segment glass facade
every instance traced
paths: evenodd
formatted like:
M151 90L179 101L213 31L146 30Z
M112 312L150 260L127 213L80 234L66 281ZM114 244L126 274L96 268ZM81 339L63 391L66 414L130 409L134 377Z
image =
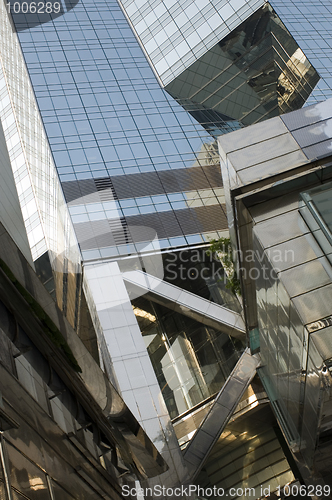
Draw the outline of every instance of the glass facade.
M331 204L332 184L330 183L318 188L310 190L307 194L303 192L301 195L303 200L312 208L312 212L315 217L317 221L326 232L326 236L330 239L332 245L331 231L332 233L332 221Z
M32 264L32 259L31 252L25 228L13 174L7 148L6 142L1 123L0 125L0 157L1 173L0 196L0 204L1 222L19 247L27 260Z
M62 16L18 34L40 112L47 135L85 264L85 274L96 308L97 322L106 337L98 342L107 373L114 367L121 391L137 418L144 422L154 441L168 455L170 470L165 484L182 484L186 474L180 451L176 447L167 410L160 396L160 387L168 383L163 392L171 414L175 415L205 399L219 387L235 362L238 350L227 346L232 340L186 318L196 336L184 326L182 316L158 306L164 319L148 327L156 328L155 338L149 344L150 360L130 302L118 264L109 260L134 254L144 248L147 254L170 248L207 244L208 238L224 236L228 229L217 145L213 134L241 128L239 104L246 106L246 93L229 105L237 108L236 121L227 108L214 110L215 102L203 109L200 101L189 113L162 89L146 58L147 48L141 48L123 12L115 0L83 0ZM275 71L273 83L277 95L271 105L285 111L288 82L294 77L296 81L293 106L301 106L318 78L312 67L323 77L311 95L311 100L320 100L331 93L331 73L329 59L331 10L321 1L310 2L310 7L299 1L270 3L301 47L291 42L279 43L277 32L287 32L275 19L276 29L269 31L269 44L259 46L257 69L250 59L256 52L249 52L237 54L237 38L251 36L253 32L240 29L242 23L261 7L262 2L237 0L188 2L169 0L165 2L156 1L144 10L141 2L122 3L136 19L158 64L164 65L162 51L166 51L167 64L159 70L172 77L199 57L212 53L217 43L226 40L227 56L249 65L251 85L245 84L260 104L260 97L269 100L269 74L258 75L265 67L265 47L268 72ZM195 294L202 293L228 304L227 297L211 284L200 287L196 282ZM57 288L66 294L66 282L59 271ZM180 280L175 286L173 304L177 299L183 285ZM46 186L52 186L55 182L52 170L49 178L42 179ZM17 108L21 110L19 86L14 89ZM169 33L163 27L171 11ZM156 317L148 301L145 312ZM210 98L215 90L212 83L205 98ZM203 71L214 73L213 61ZM235 63L235 67L246 81L245 73ZM325 49L325 55L316 50L317 44ZM30 156L39 158L38 147ZM41 180L37 175L33 182L38 186ZM152 351L156 343L158 348L154 359ZM40 246L39 258L47 250ZM9 120L8 132L14 131ZM32 146L26 138L29 153ZM43 166L42 171L49 172L48 166ZM47 282L47 269L42 268ZM64 226L61 234L69 234ZM225 352L218 343L226 345ZM286 58L283 49L289 49Z
M258 239L254 237L254 250L262 259L262 265L257 261L256 266L263 265L270 279L266 280L261 273L257 282L257 313L260 338L260 348L263 368L261 374L271 399L283 421L289 443L295 447L300 441L299 432L303 393L300 382L306 369L308 352L308 335L294 306L282 282L274 276L273 267L264 253L264 249Z
M198 0L194 1L186 0L169 0L165 2L159 0L143 1L119 0L125 11L136 34L144 48L163 85L166 85L204 53L226 36L260 7L264 4L264 0Z
M219 391L233 369L243 350L242 343L223 333L173 311L157 303L142 297L133 301L134 312L139 325L170 416L173 419Z
M319 80L319 76L269 3L253 1L222 2L207 2L203 5L186 1L167 3L157 1L150 3L123 2L122 4L137 36L147 53L152 66L165 89L212 134L219 135L239 126L246 125L301 107Z
M231 1L227 0L205 0L201 2L177 1L170 0L163 2L156 0L152 2L140 1L120 0L134 28L141 22L140 29L136 33L154 66L164 53L163 64L167 66L166 55L172 51L181 72L223 38L229 34L229 19L232 23L232 30L262 6L263 2L248 2L244 0ZM323 0L306 1L296 0L273 0L269 2L306 56L322 78L308 102L313 103L331 97L331 59L330 55L332 46L330 27L332 16L331 3ZM172 47L173 42L172 37L180 44L185 40L190 46L192 60L176 53L176 48ZM208 24L210 16L216 22ZM170 79L179 75L170 73ZM165 33L165 26L169 26L169 32ZM151 18L151 25L145 22ZM155 18L158 13L160 19ZM160 77L161 72L157 71ZM198 50L195 54L196 46Z
M221 188L217 149L210 135L171 98L161 89L125 18L116 2L104 3L81 2L71 11L53 21L19 34L20 40L67 201L73 203L73 220L84 259L99 258L111 255L116 245L106 239L112 231L122 236L116 247L126 243L125 235L126 225L139 225L159 229L163 247L203 242L206 234L213 236L226 229L222 206L222 197L212 202L185 202L187 191ZM131 200L145 195L155 195L155 200L138 200L141 206ZM91 241L97 235L104 243ZM196 193L189 193L189 198L194 199Z
M236 296L227 288L227 279L219 258L215 255L208 254L205 248L191 248L177 252L167 253L162 254L164 273L163 279L164 281L224 307L239 313L241 309L240 303Z
M240 123L245 126L301 107L305 102L319 80L319 76L300 48L270 5L265 4L224 38L171 81L165 88L175 99L214 135L225 133L225 124L232 124L235 129ZM219 117L220 124L217 128L217 117Z
M321 247L324 253L332 264L332 216L331 206L332 184L328 183L324 185L301 193L300 204L300 211L304 219L310 228Z
M75 235L52 156L47 138L36 102L33 90L17 36L12 27L12 23L5 4L0 4L1 37L0 56L0 113L4 138L13 175L32 258L35 263L38 274L47 285L50 291L55 290L55 297L59 306L65 313L70 323L76 328L78 321L78 313L80 290L81 258Z
M307 484L311 484L313 478L322 476L328 485L331 480L331 464L326 462L331 449L330 420L329 416L331 373L330 367L332 354L330 341L332 288L331 247L329 224L331 208L331 131L329 127L332 111L332 99L325 101L255 126L219 139L223 152L223 174L231 173L232 180L227 188L234 193L233 204L229 212L240 214L234 225L237 235L247 328L255 338L262 362L259 373L281 427ZM255 190L258 182L260 188L259 193Z
M231 32L239 38L253 35L250 31L240 30L240 25L262 6L262 2L237 0L188 2L156 1L143 8L144 2L123 2L123 6L141 25L145 48L141 48L123 12L115 0L83 0L62 16L28 30L20 30L18 35L46 132L76 233L92 288L100 323L108 342L99 340L105 365L117 367L120 385L137 417L148 422L157 439L161 429L167 434L166 411L158 406L157 419L151 424L156 412L156 380L139 337L140 333L117 266L108 266L109 260L136 253L144 247L147 253L173 247L187 247L207 244L208 238L224 236L228 229L217 145L212 134L240 128L239 120L229 120L229 110L202 109L201 104L188 112L162 89L146 58L147 51L163 65L163 51L167 51L165 69L172 78L195 60L212 50L223 39L235 59L237 46ZM299 96L307 83L303 73L312 77L306 91L306 96L314 85L316 76L303 53L321 74L324 82L313 91L311 98L319 100L330 92L328 56L324 58L308 40L310 36L328 52L331 48L327 24L331 19L329 10L318 0L310 3L310 10L303 8L303 2L295 0L291 2L270 2L301 48L292 42L277 43L278 33L287 33L277 20L267 48L267 66L271 67L270 54L277 54L281 69L276 71L279 93L273 104L282 108L286 93L281 87L284 73L292 67L292 74L301 69L297 79ZM268 74L256 79L265 63L263 42L259 52L257 72L250 74L252 86L246 84L254 94L268 96ZM148 396L140 397L135 383L139 381ZM250 55L241 53L238 62L249 64ZM306 97L303 93L293 106L301 105ZM101 276L106 276L110 280L101 287ZM200 123L214 123L207 131ZM140 349L135 362L130 358L136 350ZM284 49L289 52L289 60L281 55ZM205 71L214 71L212 61ZM45 181L47 185L53 185L53 177ZM173 470L180 471L179 459ZM93 277L95 263L99 274ZM58 289L62 290L60 272ZM63 294L65 298L66 287L64 279ZM298 21L295 28L295 12ZM209 87L209 95L215 90Z
M4 227L0 224L0 483L1 499L11 500L15 498L59 500L64 498L121 500L121 485L132 484L142 477L152 477L166 471L167 466L104 372L90 354L51 297Z
M276 270L277 263L275 258L280 248L277 243L266 251L267 255L263 257L264 247L254 236L254 249L262 258L262 263L270 279L259 278L256 283L257 291L257 311L262 367L259 371L266 390L292 450L299 461L303 460L311 471L315 466L317 450L324 440L323 436L319 442L320 433L324 436L326 424L322 422L322 409L330 398L324 395L324 373L328 374L328 368L324 366L326 362L329 367L330 349L324 344L324 352L320 348L329 334L329 321L318 322L323 330L315 335L310 334L307 322L316 318L324 318L330 313L329 302L331 298L331 270L311 234L295 237L295 241L286 241L283 246L294 255L299 256L299 245L308 245L314 259L307 262L289 262L277 276ZM292 215L299 217L297 209ZM310 314L307 308L309 302L311 307ZM273 265L269 259L274 255ZM256 267L261 265L257 260ZM275 273L275 279L270 278ZM307 228L302 231L305 235Z
M116 490L117 477L119 473L114 465L113 444L105 439L93 418L84 409L70 389L20 325L15 311L11 310L0 299L0 359L1 385L0 424L1 436L0 489L1 499L18 498L34 500L55 499L96 499L105 498L105 487L109 495L107 498L116 500L121 497ZM77 459L75 449L66 436L74 434L85 453L98 463L102 455L104 469L110 481L105 483L101 477L101 490L98 492L85 481L73 469ZM4 427L4 415L12 415L13 426ZM91 462L88 462L93 476L98 473L96 467L92 473ZM2 468L6 469L6 481L2 474ZM102 449L105 445L109 446L107 453ZM82 458L78 461L82 466Z
M128 252L127 226L146 226L156 229L161 247L180 246L203 242L209 237L219 237L227 228L223 212L223 199L219 192L222 185L219 170L216 146L210 134L175 101L162 90L117 2L95 3L83 1L59 18L29 30L20 31L19 38L67 201L72 204L72 217L84 259L101 259ZM215 16L232 31L261 6L259 2L207 2L199 7L189 2L156 3L143 6L133 2L122 3L132 23L146 23L146 44L159 39L157 50L164 50L161 37L167 19L177 26L177 36L200 33L197 49L204 43L204 53L229 33L218 33ZM291 3L270 2L322 78L309 102L329 96L330 82L329 58L318 52L317 45L329 51L330 38L327 27L331 13L324 3L317 0L302 10L302 3L295 0ZM228 114L195 107L190 110L213 134L239 128L239 123L228 119ZM187 201L187 191L193 200L196 195L190 192L213 189L218 201ZM291 67L303 65L302 54ZM155 199L144 198L153 195Z
M332 40L330 28L332 20L332 6L330 1L319 0L309 1L294 0L290 1L286 0L272 0L271 4L283 22L320 76L320 80L306 103L308 105L323 101L328 98L332 97L332 66L331 62Z

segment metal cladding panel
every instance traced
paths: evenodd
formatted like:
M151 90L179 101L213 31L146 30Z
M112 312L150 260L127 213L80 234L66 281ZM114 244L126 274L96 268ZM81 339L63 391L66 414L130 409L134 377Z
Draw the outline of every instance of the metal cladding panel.
M216 398L212 406L184 452L184 457L193 477L197 476L208 457L208 455L217 441L232 415L244 392L253 378L260 363L260 357L256 355L251 356L248 348L243 354Z
M280 117L288 129L292 132L298 129L312 125L318 122L322 122L331 118L332 112L332 100L329 99L323 102L315 104L309 107L305 107L297 111L297 113L290 113Z
M269 177L288 172L297 167L307 164L317 159L331 156L332 150L332 98L323 103L315 104L260 124L219 137L220 152L223 175L231 181L228 189L232 190L238 187L252 184L264 178L267 182Z
M319 353L324 361L331 360L332 356L332 327L328 327L311 334L310 338L314 343ZM318 367L319 368L320 364Z

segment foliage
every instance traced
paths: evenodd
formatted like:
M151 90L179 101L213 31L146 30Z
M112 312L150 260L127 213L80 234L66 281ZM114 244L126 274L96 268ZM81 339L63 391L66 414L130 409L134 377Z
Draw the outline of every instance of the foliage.
M241 295L241 290L240 281L237 275L233 258L233 252L231 243L230 238L226 238L222 237L222 238L210 240L210 247L207 253L209 255L216 254L222 264L226 274L227 281L226 288L231 290L235 295Z

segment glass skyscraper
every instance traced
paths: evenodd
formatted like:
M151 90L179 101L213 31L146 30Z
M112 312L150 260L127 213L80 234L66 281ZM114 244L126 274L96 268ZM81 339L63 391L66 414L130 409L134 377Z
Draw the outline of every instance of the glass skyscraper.
M252 351L260 351L261 365L258 370L280 425L307 484L326 486L324 496L330 496L331 480L330 452L331 448L330 396L331 374L331 323L332 278L331 261L332 250L331 223L331 128L332 99L325 101L251 127L248 134L243 130L219 138L220 146L224 152L222 165L223 179L230 179L229 183L225 182L225 190L233 191L232 202L229 214L233 212L234 230L240 250L241 273L246 321ZM261 189L257 194L257 181ZM246 258L251 254L254 259Z
M157 313L150 313L151 303L135 304L134 312L123 283L119 283L118 263L112 259L119 254L127 257L144 248L149 252L172 247L186 248L190 245L202 245L210 237L222 236L227 230L218 154L215 139L160 87L117 2L80 4L54 21L18 33L22 48L70 212L85 264L85 275L93 295L108 347L100 340L105 368L116 373L121 391L134 413L147 427L161 447L165 446L161 433L171 433L169 414L177 415L216 392L230 373L243 348L226 334L220 322L214 329L198 322L186 325L180 313L173 326L165 318L159 328L168 323L168 345L158 336L161 345L152 362L160 365L155 376L144 342L156 335L152 332L143 339L136 319L143 312L156 318ZM168 443L169 455L174 462L169 475L186 477L180 451L174 434ZM109 296L108 309L99 303L101 277L109 276L101 293ZM160 388L166 383L167 410L160 396ZM220 304L234 301L227 290ZM164 316L163 305L157 305L159 315ZM239 128L237 124L228 126L228 130ZM180 480L171 476L172 483ZM185 368L180 367L185 358ZM205 338L209 339L205 349Z
M108 257L124 250L120 246L128 243L122 223L157 227L162 246L180 246L204 241L202 234L225 229L223 213L217 198L218 193L207 191L220 186L216 151L211 136L160 88L117 2L78 4L75 9L55 21L20 33L20 39L62 184L85 260ZM98 192L103 192L103 203L91 203L99 198ZM190 210L182 210L197 205L197 216ZM111 237L110 224L115 234L115 241ZM177 218L174 214L176 207L181 209ZM201 196L193 191L204 190ZM84 196L89 196L84 207Z
M217 154L213 138L205 130L206 116L198 123L161 89L117 2L97 3L80 2L75 8L55 20L19 33L19 37L60 178L85 261L112 257L116 254L128 254L128 244L132 241L125 226L137 225L151 227L157 231L159 244L162 248L199 244L227 229L224 216ZM321 78L308 102L315 102L331 95L331 74L327 55L330 37L328 30L330 9L324 2L310 3L310 7L295 1L290 3L272 2L273 6ZM205 2L200 15L207 18L203 40L213 23L210 10L226 9L227 2ZM156 16L152 7L148 8L144 3L122 2L128 12L136 11ZM214 38L209 37L209 46L213 45L217 39L229 34L235 25L226 20L228 29L214 29ZM248 2L247 11L237 17L237 26L247 16L256 10L264 2ZM191 2L168 2L178 16L190 8ZM242 126L238 121L224 119L223 132ZM190 32L202 25L197 4L192 15L197 20ZM228 2L228 11L236 13L241 2ZM147 52L152 42L146 42ZM196 46L201 51L203 42ZM183 38L181 25L178 31ZM161 2L155 2L157 10ZM139 238L144 242L144 234Z
M320 101L332 95L331 39L332 4L328 2L236 1L122 1L95 1L84 0L52 21L17 32L83 259L85 276L102 330L98 340L103 365L111 378L115 372L119 388L126 402L171 465L167 480L172 484L186 480L187 474L170 419L177 417L216 394L224 384L243 352L244 328L238 301L219 281L223 273L204 251L209 239L228 236L228 228L216 136L309 103ZM203 279L190 279L190 272L201 276L201 268L208 269ZM184 261L184 278L169 271L180 268Z

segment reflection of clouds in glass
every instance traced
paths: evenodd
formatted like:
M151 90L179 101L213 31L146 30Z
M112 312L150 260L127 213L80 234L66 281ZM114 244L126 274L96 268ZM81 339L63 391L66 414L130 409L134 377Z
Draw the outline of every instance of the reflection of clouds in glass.
M325 102L322 102L303 109L304 115L304 117L308 118L312 119L310 121L311 122L313 121L312 118L317 118L317 121L319 121L330 118L331 111L329 106L327 106Z
M327 120L323 126L323 131L329 139L330 139L331 143L328 147L328 149L332 150L332 119L328 120Z

